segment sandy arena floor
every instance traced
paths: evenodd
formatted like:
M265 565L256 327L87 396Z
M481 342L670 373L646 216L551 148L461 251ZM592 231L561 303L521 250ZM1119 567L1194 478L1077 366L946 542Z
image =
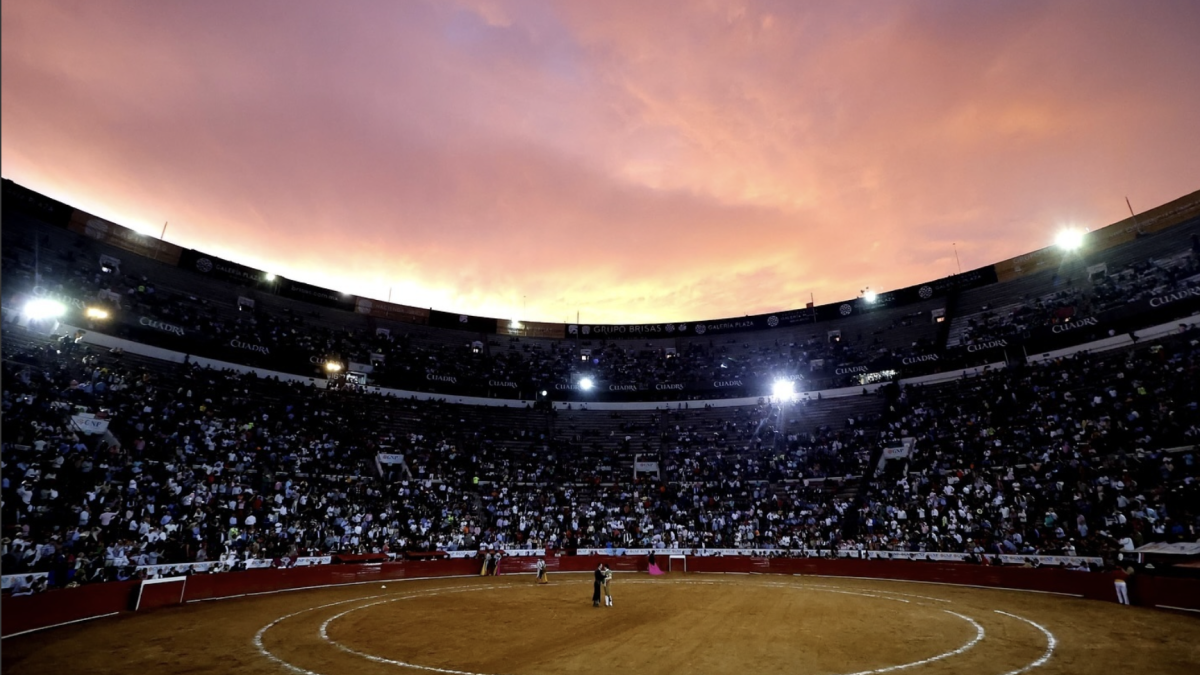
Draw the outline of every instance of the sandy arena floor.
M405 581L283 593L211 602L79 624L3 640L4 675L51 673L333 675L372 675L431 672L500 675L593 675L624 672L639 675L816 675L884 673L1000 675L1032 671L1036 675L1075 673L1188 674L1200 673L1200 618L1050 595L898 582L806 577L618 574L614 581L615 608L592 608L590 576L558 573L547 586L535 586L533 576Z

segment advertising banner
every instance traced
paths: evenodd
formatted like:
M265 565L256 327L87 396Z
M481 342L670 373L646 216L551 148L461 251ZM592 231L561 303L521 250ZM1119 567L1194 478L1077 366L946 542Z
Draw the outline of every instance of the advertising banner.
M956 350L972 358L976 358L984 362L994 362L1006 360L1008 347L1015 345L1019 347L1020 341L1015 338L996 338L988 340L984 340L965 345L960 345Z
M28 215L58 227L67 227L74 211L72 207L22 186L8 179L3 179L2 195L4 207L7 210Z
M184 249L178 246L149 235L143 235L137 231L75 209L66 228L97 241L138 255L174 265L178 264Z
M427 324L429 320L430 309L413 307L359 297L356 297L354 311L360 314L400 322L414 324Z
M355 307L354 297L337 291L289 279L278 277L274 282L276 292L281 296L329 307L353 311Z
M491 334L495 332L497 319L484 317L479 317L436 310L430 310L428 324L435 327Z
M522 337L560 339L564 338L566 334L566 326L563 324L521 321L517 322L500 319L496 319L495 332L500 335Z
M109 419L97 419L93 414L86 413L72 415L72 424L74 428L83 433L88 434L103 434L108 431Z
M163 335L181 338L188 337L188 331L179 325L145 316L138 316L136 320L136 325L140 328L158 333Z
M178 266L204 276L224 280L244 286L259 287L265 287L269 285L264 271L260 270L191 249L183 249L178 260Z

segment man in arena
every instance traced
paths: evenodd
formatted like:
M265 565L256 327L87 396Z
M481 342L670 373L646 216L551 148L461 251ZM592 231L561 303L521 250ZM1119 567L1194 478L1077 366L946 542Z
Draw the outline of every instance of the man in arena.
M601 598L602 589L605 579L604 570L604 566L601 562L597 567L594 573L593 607L599 607Z
M548 575L546 567L546 563L544 559L539 559L536 566L537 576L537 584L548 584Z
M603 564L601 566L603 570L603 588L605 605L609 607L613 607L613 602L611 594L610 586L613 574L611 568Z

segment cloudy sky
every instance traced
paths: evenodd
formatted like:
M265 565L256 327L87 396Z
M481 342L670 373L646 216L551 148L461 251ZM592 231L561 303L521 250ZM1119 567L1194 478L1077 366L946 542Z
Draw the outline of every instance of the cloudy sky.
M848 299L866 287L884 291L954 273L956 244L964 271L1047 245L1060 227L1099 227L1127 216L1126 195L1140 211L1200 189L1200 2L1015 1L838 3L608 0L602 2L217 0L210 2L5 0L2 6L2 172L8 178L114 221L156 233L169 221L166 239L308 282L417 306L528 320L614 322L717 318Z

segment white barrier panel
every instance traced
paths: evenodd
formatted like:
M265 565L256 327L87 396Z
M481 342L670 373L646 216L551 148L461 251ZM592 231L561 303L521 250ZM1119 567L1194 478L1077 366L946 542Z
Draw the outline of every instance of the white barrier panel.
M48 572L40 572L36 573L15 574L0 576L0 589L8 590L14 587L18 579L29 578L30 582L39 579L48 578Z
M220 563L214 562L203 562L199 563L191 563L148 565L138 566L137 571L146 573L146 577L150 579L185 575L189 573L205 573L219 567Z

